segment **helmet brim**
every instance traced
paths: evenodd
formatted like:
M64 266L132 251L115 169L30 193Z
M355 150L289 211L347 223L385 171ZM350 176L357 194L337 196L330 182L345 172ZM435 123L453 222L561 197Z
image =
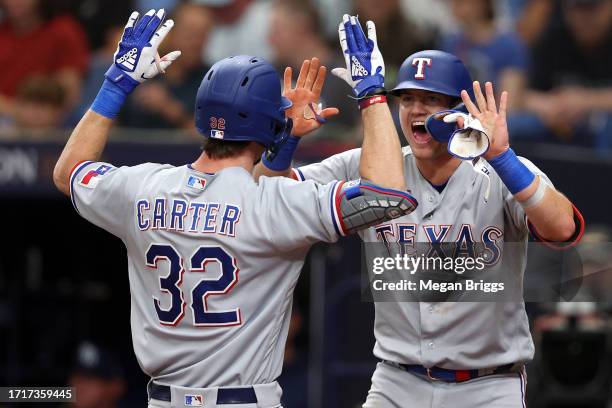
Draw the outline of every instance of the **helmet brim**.
M460 97L460 94L457 94L455 90L445 87L441 85L424 84L414 81L403 81L390 91L391 95L397 96L404 90L421 90L439 93L442 94L453 97Z

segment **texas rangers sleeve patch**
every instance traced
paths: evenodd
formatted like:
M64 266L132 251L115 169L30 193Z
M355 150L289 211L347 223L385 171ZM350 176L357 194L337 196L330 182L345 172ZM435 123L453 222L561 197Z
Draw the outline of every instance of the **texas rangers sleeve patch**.
M79 178L78 184L82 186L87 188L94 189L98 184L102 176L104 176L107 172L113 168L112 166L103 164L95 169L89 171Z

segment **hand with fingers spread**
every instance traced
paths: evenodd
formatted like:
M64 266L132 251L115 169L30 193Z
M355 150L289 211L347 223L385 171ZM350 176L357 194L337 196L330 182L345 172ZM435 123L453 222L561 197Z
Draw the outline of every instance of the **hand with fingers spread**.
M135 11L131 14L113 58L115 62L106 73L106 78L114 82L128 92L140 83L152 78L161 73L180 55L180 51L173 51L160 59L158 53L158 47L171 29L175 23L170 19L161 24L165 17L165 11L161 9L156 12L152 10L148 11L143 17L139 19L139 13Z
M352 87L355 94L359 99L384 91L384 83L385 67L383 58L377 44L375 24L371 21L366 22L368 34L367 38L356 16L349 16L345 14L338 30L340 43L346 63L346 68L333 68L332 73L345 81Z
M319 101L327 70L325 66L320 65L319 59L315 57L310 60L305 60L300 70L295 87L292 87L292 70L290 66L285 69L284 76L283 96L287 97L294 105L285 111L287 117L291 118L293 122L292 135L298 137L303 136L321 127L326 121L328 117L338 114L339 110L333 106L320 110Z
M95 112L112 120L116 117L127 96L141 83L163 72L182 53L178 51L173 51L160 58L158 54L158 47L174 25L173 20L168 20L161 24L165 17L165 10L149 10L143 17L139 19L139 13L134 11L129 18L120 41L113 57L114 62L105 74L105 80L91 108Z
M490 160L501 155L509 149L509 138L506 118L508 94L506 91L502 92L499 103L499 110L498 110L493 90L493 86L491 82L485 82L485 95L483 95L479 81L474 81L473 87L476 103L476 105L470 98L466 90L462 90L461 95L462 100L470 114L480 121L485 132L489 137L490 145L488 150L483 156L486 160ZM458 118L458 124L461 129L464 125L462 118Z

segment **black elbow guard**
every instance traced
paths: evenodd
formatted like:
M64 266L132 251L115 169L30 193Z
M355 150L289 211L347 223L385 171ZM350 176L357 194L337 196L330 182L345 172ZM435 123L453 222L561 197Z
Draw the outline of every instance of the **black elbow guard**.
M381 187L375 184L362 180L355 180L342 185L337 197L338 207L340 210L341 222L344 232L348 234L409 214L415 210L418 205L417 200L411 195L405 192Z

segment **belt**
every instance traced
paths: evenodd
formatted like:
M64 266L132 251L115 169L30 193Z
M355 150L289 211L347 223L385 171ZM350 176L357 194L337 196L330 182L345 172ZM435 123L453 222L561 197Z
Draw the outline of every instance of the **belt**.
M231 404L253 404L258 402L254 387L244 387L242 388L218 388L217 393L217 398L216 405ZM151 382L148 386L149 398L161 401L171 402L171 389L169 386L157 384L158 383Z
M420 365L411 365L398 363L386 360L382 360L383 363L402 369L408 372L425 376L431 380L453 383L459 383L486 376L498 374L518 373L523 369L523 364L513 363L491 368L467 370L458 370L446 369L438 367L427 368Z

